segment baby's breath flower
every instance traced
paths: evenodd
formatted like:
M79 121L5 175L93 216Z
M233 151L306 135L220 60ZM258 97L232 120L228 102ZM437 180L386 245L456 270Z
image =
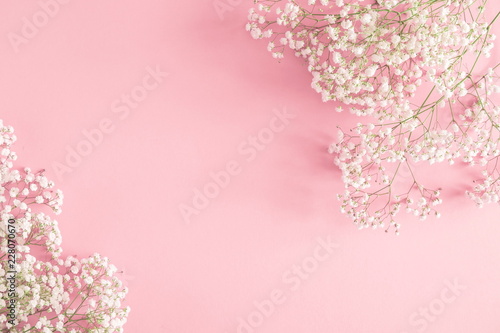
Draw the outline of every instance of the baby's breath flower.
M115 275L117 269L110 264L107 259L96 254L88 259L78 259L70 256L63 260L61 245L62 239L58 224L49 214L38 210L41 205L48 207L55 214L60 213L63 200L62 191L53 189L54 183L46 178L43 171L33 173L31 169L15 170L12 163L17 158L11 148L16 139L13 128L5 126L0 119L0 210L0 276L4 276L8 269L7 225L12 218L15 222L17 237L16 274L16 318L13 322L7 316L6 303L11 298L5 285L0 282L0 331L13 333L36 332L121 332L126 321L130 308L120 306L127 292ZM40 260L30 253L30 248L35 247L47 250L51 257L49 261ZM110 320L102 322L102 316L108 316ZM91 276L84 273L91 272Z
M495 37L490 31L491 23L484 22L483 17L487 0L377 0L373 5L365 4L360 0L336 0L334 5L326 1L309 1L306 7L293 0L257 0L257 11L251 8L247 28L254 38L269 38L268 50L282 58L286 48L292 49L295 55L305 59L312 77L311 87L322 96L322 100L342 102L334 108L339 112L346 109L355 115L376 118L368 124L361 123L349 131L339 130L336 141L328 149L342 173L346 191L338 196L343 214L347 214L360 229L368 228L393 227L399 233L400 224L394 218L402 209L422 220L431 215L439 217L440 213L434 208L442 203L441 190L429 188L420 183L413 171L413 163L453 163L460 161L483 170L481 179L476 180L474 187L465 193L480 207L487 203L500 203L500 107L494 105L492 95L500 92L496 70L500 64L489 68L486 75L479 76L473 71L480 58L490 57ZM408 179L408 188L401 191L399 184L400 178ZM417 99L416 94L424 88L429 92L424 99ZM270 10L281 3L285 3L285 10ZM465 61L469 53L473 55L474 61L471 65ZM261 11L260 5L268 9Z

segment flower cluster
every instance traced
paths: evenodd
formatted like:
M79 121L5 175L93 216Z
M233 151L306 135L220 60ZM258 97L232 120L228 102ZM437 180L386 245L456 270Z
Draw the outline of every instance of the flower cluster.
M359 123L356 127L347 132L339 129L338 142L330 146L330 152L335 154L335 164L341 169L347 192L338 198L342 201L342 210L349 215L360 228L384 226L384 222L389 219L390 225L395 226L398 233L399 226L394 219L400 208L405 207L407 211L424 220L431 213L439 217L440 213L434 207L441 203L439 196L441 189L429 189L421 183L413 171L415 163L424 162L431 164L443 162L453 165L458 161L481 169L482 178L475 180L476 184L467 194L481 207L486 203L500 203L499 188L500 173L498 161L500 156L500 107L492 105L491 95L498 91L498 87L490 83L498 77L491 71L476 82L471 82L468 93L454 102L441 103L442 97L427 106L428 110L422 111L418 116L390 123L366 124ZM409 187L397 193L395 183L401 175L400 168L406 168L409 172L412 180ZM412 204L421 205L415 208Z
M467 17L476 0L441 1L429 0L378 1L372 4L357 0L351 1L347 4L342 0L337 0L335 5L326 0L317 5L309 0L309 6L302 6L295 0L283 1L260 1L257 10L251 8L247 28L254 38L271 38L268 48L276 58L282 58L286 47L292 49L296 55L305 58L313 77L312 87L322 95L324 101L335 100L364 107L363 114L370 114L377 111L377 106L403 103L407 97L412 96L422 83L424 74L429 72L438 85L440 93L450 96L457 89L463 94L464 85L455 86L454 70L462 54L482 48L487 55L492 47L492 36L488 34L488 25ZM283 8L277 6L281 2L286 2ZM274 31L273 26L283 29Z
M322 95L323 101L337 101L345 105L336 107L338 112L347 109L353 114L372 118L347 131L339 130L338 141L330 146L330 152L335 154L335 163L341 170L346 192L338 196L342 203L341 209L361 228L391 226L399 233L399 225L394 218L401 208L423 220L430 215L440 216L435 207L441 203L441 189L424 186L412 171L414 163L424 161L430 164L442 162L466 164L480 168L482 177L465 193L480 206L492 202L500 203L500 173L497 166L500 153L500 108L494 104L494 96L500 89L495 83L498 77L495 71L499 65L490 67L485 75L478 75L475 70L480 60L491 56L495 35L491 33L491 26L500 13L489 23L485 22L483 16L488 0L310 0L302 2L298 0L255 0L256 6L250 10L246 28L255 39L269 39L268 50L278 59L283 58L286 49L290 49L299 57L304 58L312 75L312 88ZM397 189L395 182L400 176L402 166L410 170L411 180L405 190Z
M16 139L13 128L9 126L4 126L0 119L0 277L0 331L16 333L33 332L122 332L130 309L121 305L128 290L116 276L116 267L109 263L108 259L97 254L90 257L81 259L71 256L62 259L61 236L57 221L51 217L51 213L60 214L64 196L60 190L54 190L54 183L48 180L43 171L33 173L28 167L21 171L13 169L16 155L11 148ZM15 299L15 310L7 306L12 304L12 299ZM49 254L47 261L40 258L45 256L44 252Z

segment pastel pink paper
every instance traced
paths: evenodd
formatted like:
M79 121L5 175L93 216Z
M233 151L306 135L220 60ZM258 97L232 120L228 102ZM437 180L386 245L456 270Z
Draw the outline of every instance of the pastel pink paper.
M211 2L135 1L106 2L73 0L61 7L59 13L15 54L6 34L21 31L23 15L29 17L40 9L36 1L27 3L9 0L1 5L5 17L0 24L2 62L0 66L0 118L15 127L19 140L15 147L20 165L45 169L67 196L60 221L65 254L87 255L95 251L109 257L124 273L130 292L127 303L133 308L125 332L237 332L238 317L247 318L255 309L254 302L263 302L275 288L286 292L286 301L254 332L291 333L356 333L417 332L408 317L440 296L446 281L456 279L468 288L429 325L425 332L498 333L500 255L498 206L478 210L463 195L445 199L442 219L419 222L403 214L401 236L368 231L359 232L341 213L334 194L342 190L339 174L325 150L335 137L337 125L347 126L359 120L333 111L334 104L324 104L310 86L310 77L300 59L289 57L278 64L265 49L265 43L253 41L244 30L249 1L236 6L220 19ZM178 205L191 202L193 191L211 181L210 172L220 171L233 159L241 165L242 172L187 226L182 219ZM114 121L115 129L73 172L57 182L52 163L64 161L67 145L74 147L85 138L81 130L96 128L104 117ZM142 82L147 66L157 66L171 74L123 121L110 108L113 102ZM250 163L238 151L238 146L270 124L274 109L285 108L297 117ZM316 238L330 235L340 246L293 293L283 279L285 272L312 256L318 244ZM496 50L491 61L499 58Z

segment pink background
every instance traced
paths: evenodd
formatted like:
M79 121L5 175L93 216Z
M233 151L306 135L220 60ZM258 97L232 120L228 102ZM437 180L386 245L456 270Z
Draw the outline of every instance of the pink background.
M340 211L335 194L342 189L339 174L326 151L336 134L335 125L353 123L352 117L332 111L336 105L321 103L320 96L310 89L310 77L301 61L290 56L278 64L265 49L266 43L253 41L243 28L251 1L232 0L231 10L219 17L212 1L69 1L15 53L7 34L21 32L24 17L30 19L41 10L37 1L6 0L1 3L0 42L0 118L15 128L19 139L14 150L19 154L19 165L46 170L66 196L62 215L58 217L63 235L64 253L85 256L98 251L126 272L122 276L130 290L127 304L133 308L125 332L188 332L359 333L464 332L498 333L500 304L500 226L497 205L478 210L463 194L450 197L456 185L446 187L442 219L419 222L403 213L400 237L378 231L358 231ZM186 225L178 206L191 203L195 190L210 182L210 173L220 171L232 160L240 164L241 173L231 177L230 184ZM74 148L86 138L81 131L95 128L107 117L115 127L72 172L58 179L52 165L56 162L64 163L67 145ZM112 111L112 103L141 83L148 66L170 73L124 120ZM249 162L237 147L269 125L275 109L285 109L297 117ZM339 245L301 281L297 289L286 279L294 265L310 264L319 243L316 239L329 237ZM283 291L280 303L265 317L257 313L255 302L268 304L272 292ZM435 314L423 324L418 309L431 306ZM467 288L451 293L445 281L456 281ZM239 318L250 318L255 327L239 328Z

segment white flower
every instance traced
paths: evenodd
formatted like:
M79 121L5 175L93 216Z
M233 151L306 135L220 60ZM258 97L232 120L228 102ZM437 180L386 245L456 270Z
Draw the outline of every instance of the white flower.
M377 71L378 67L377 65L373 65L369 67L368 67L365 72L366 76L369 77L370 77L374 76L376 71Z
M342 28L347 29L351 28L352 26L353 25L351 20L345 19L347 20L343 20L341 23Z
M372 19L372 16L370 14L366 13L362 15L361 20L360 18L361 23L366 24L370 23Z

